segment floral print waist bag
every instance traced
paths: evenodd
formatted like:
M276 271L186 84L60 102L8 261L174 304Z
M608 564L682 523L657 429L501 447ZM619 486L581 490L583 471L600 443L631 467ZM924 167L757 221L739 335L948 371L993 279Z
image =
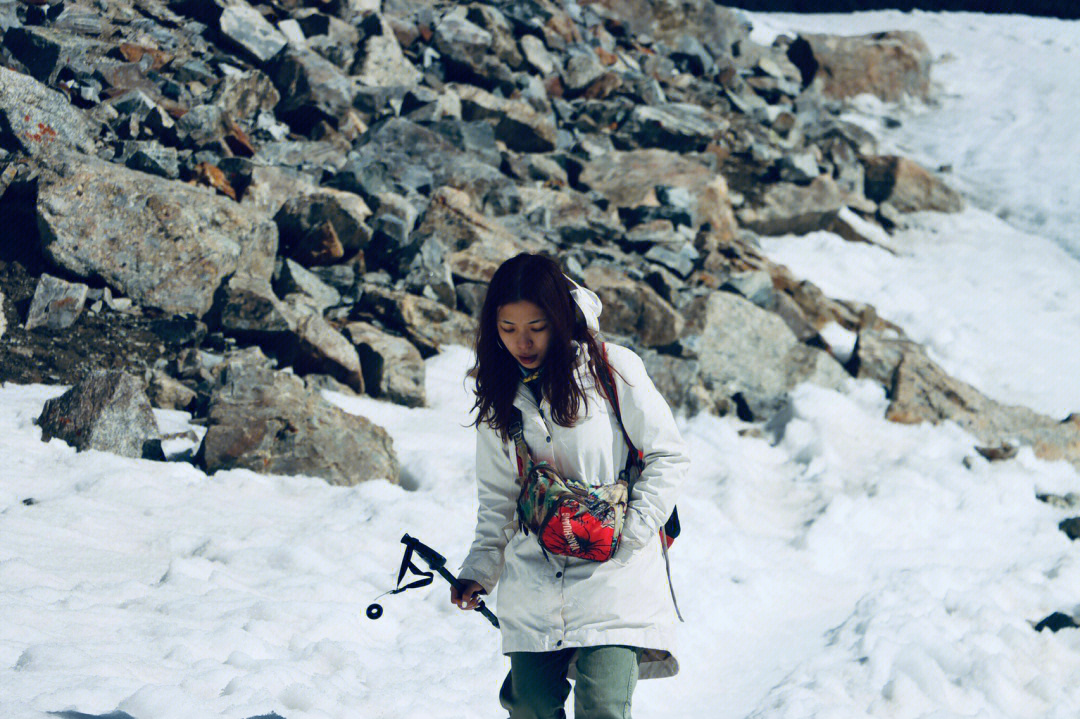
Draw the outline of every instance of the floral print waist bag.
M541 547L545 552L599 562L609 560L618 548L630 492L644 465L642 453L634 447L623 426L616 393L606 367L602 380L629 449L626 464L614 484L595 486L575 478L563 477L547 461L534 462L524 439L522 418L519 409L508 431L516 446L520 491L517 503L518 518L521 529L535 534Z

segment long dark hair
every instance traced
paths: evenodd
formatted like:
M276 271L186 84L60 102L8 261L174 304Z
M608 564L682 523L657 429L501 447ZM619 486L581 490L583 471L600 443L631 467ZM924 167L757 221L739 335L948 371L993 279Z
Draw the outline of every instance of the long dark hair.
M602 395L607 396L599 377L608 367L599 344L588 328L570 293L572 288L558 264L544 255L522 253L502 263L491 279L480 314L476 336L476 362L470 372L476 381L474 410L479 410L473 426L485 423L506 437L521 376L516 359L498 340L497 315L499 307L525 299L545 311L551 332L541 381L544 395L550 400L552 419L561 426L573 426L579 418L583 404L588 411L588 400L575 375L575 340L588 349L588 370Z

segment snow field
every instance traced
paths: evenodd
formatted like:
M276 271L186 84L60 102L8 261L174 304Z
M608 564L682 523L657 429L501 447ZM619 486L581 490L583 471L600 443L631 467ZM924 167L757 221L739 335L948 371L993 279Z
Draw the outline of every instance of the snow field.
M248 717L273 711L291 719L334 717L498 717L497 690L508 664L499 652L497 633L482 619L451 607L445 582L382 599L384 618L371 622L362 614L368 603L393 586L406 530L445 554L455 569L471 540L475 510L470 429L462 426L469 404L462 380L470 354L458 347L429 361L429 409L408 409L367 399L327 395L348 410L361 410L392 433L413 492L378 480L345 489L307 478L262 477L240 470L205 477L190 465L130 460L39 441L32 419L57 388L6 386L0 391L0 466L15 470L0 483L0 615L0 715L38 718L42 711L127 712L140 719L201 716ZM1072 632L1036 634L1027 622L1078 603L1080 572L1068 539L1054 527L1064 513L1034 499L1036 491L1077 491L1080 478L1070 465L1044 463L1025 451L1016 461L991 465L972 452L973 439L954 426L903 426L883 421L884 397L876 385L853 382L845 394L804 385L793 396L793 417L778 439L730 418L680 418L695 461L679 504L686 532L672 550L674 582L687 624L681 625L680 676L638 684L635 714L654 717L676 702L685 717L908 716L1063 716L1080 708L1080 643Z

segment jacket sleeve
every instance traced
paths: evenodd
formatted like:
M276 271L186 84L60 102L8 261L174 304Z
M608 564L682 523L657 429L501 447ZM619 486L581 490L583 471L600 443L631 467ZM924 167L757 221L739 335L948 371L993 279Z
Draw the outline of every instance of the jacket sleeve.
M624 425L632 443L644 453L644 468L630 495L621 544L629 552L633 552L655 538L672 511L690 461L685 443L676 425L670 408L648 375L641 358L627 348L610 348L609 357L620 375L614 378Z
M478 429L476 447L476 465L478 496L478 508L475 535L472 545L459 573L460 579L477 581L489 593L494 589L503 569L505 547L514 530L518 486L516 480L515 464L509 455L505 444L495 430L482 424Z

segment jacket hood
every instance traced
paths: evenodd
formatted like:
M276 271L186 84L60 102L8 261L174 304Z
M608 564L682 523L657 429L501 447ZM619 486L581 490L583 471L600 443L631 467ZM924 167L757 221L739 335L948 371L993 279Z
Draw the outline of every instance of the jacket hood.
M571 295L579 309L591 334L595 337L599 335L598 318L602 311L602 304L596 293L579 285L571 278L567 277L568 282L572 285Z

